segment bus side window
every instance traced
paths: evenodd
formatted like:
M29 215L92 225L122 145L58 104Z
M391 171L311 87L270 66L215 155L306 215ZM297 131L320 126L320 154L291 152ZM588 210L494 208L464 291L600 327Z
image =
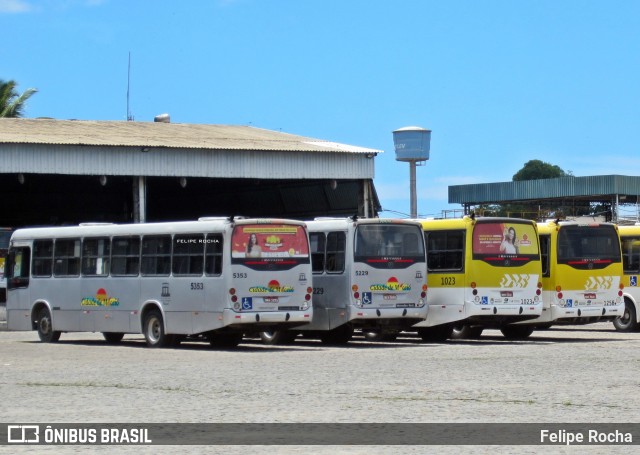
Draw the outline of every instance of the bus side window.
M53 267L53 240L35 240L33 244L33 263L32 276L37 277L49 277L52 275Z
M440 270L459 271L464 268L464 231L460 230L454 231L434 231L426 234L427 252L428 269L436 271Z
M8 290L28 287L29 283L30 258L31 252L29 247L10 248L5 267L7 279L7 288Z
M344 272L345 262L346 236L344 232L332 232L327 235L326 258L326 271L329 273L340 273Z
M132 237L114 237L112 241L111 274L115 276L137 276L139 272L140 254L140 238L136 236Z
M171 269L171 235L164 235L162 236L144 236L142 242L141 273L144 276L169 276Z
M211 234L206 237L205 260L205 274L209 276L217 276L222 274L223 262L223 236L220 234Z
M541 256L542 268L542 277L550 277L550 235L541 235L539 239L540 241Z
M83 240L82 253L82 265L81 267L83 276L108 276L109 272L110 254L110 248L111 244L109 238L86 238Z
M309 234L311 255L312 269L313 273L323 273L325 266L325 233L314 232Z
M640 238L626 237L622 237L622 252L624 273L629 274L638 274L640 271Z
M79 276L80 268L80 239L57 239L54 244L54 276L61 277L74 277Z
M183 276L187 275L192 276L202 275L204 267L204 234L192 234L190 235L177 235L174 237L173 260L172 270L174 275Z

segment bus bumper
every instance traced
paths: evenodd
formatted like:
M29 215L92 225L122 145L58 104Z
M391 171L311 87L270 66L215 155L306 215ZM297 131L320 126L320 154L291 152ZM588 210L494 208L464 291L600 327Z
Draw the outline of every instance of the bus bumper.
M286 311L264 312L236 312L229 309L225 309L222 316L223 322L223 326L233 328L268 327L281 328L293 327L308 324L312 321L312 310L302 311Z
M362 308L351 306L349 310L349 322L355 326L362 326L373 327L377 325L388 327L392 326L409 328L417 322L425 320L428 313L428 304L423 307L419 308Z

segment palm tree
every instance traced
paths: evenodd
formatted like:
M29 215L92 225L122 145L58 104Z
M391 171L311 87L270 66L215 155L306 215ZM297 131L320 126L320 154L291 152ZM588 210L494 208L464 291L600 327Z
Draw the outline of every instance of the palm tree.
M37 92L38 89L30 88L20 95L17 93L16 88L17 84L14 80L5 81L0 78L0 118L17 118L22 117L24 106L26 102L33 94Z

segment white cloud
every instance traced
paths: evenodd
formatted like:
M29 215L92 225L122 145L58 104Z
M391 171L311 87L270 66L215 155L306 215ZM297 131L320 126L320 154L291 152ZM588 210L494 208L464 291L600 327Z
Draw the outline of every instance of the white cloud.
M27 1L23 0L0 0L0 14L7 13L13 14L16 13L25 13L33 11L34 7Z

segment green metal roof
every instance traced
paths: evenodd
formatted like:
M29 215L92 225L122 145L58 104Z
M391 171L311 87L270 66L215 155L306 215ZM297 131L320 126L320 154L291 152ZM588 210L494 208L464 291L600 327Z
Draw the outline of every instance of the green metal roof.
M501 182L481 184L455 185L448 188L448 203L458 203L466 205L471 205L487 203L500 203L531 202L558 199L573 199L588 200L592 202L611 202L613 198L617 197L627 203L636 203L640 192L640 176L605 175L601 176L569 177L510 182Z

